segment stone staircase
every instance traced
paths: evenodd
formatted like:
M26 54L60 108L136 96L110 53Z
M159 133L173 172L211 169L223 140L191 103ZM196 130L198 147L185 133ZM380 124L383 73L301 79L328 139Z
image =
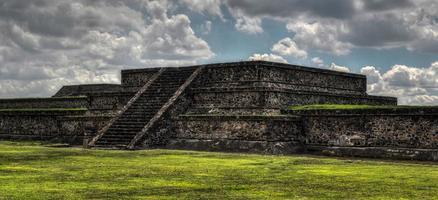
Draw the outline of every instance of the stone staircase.
M109 148L132 148L144 135L176 99L193 79L196 77L200 70L196 68L164 68L154 77L136 94L115 119L110 122L89 144L89 146Z

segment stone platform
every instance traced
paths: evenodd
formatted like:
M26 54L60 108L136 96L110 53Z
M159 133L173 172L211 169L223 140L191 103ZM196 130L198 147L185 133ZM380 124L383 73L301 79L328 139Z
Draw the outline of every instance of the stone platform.
M287 107L293 105L320 104L356 104L379 105L397 105L397 98L374 96L366 94L366 77L362 75L293 65L259 61L224 63L172 68L153 68L121 70L121 84L106 84L65 86L51 98L32 100L0 100L0 109L26 108L30 109L47 108L84 108L84 113L53 118L48 122L41 122L49 127L65 127L56 129L56 136L69 136L73 132L76 137L88 138L91 147L146 148L165 148L225 151L239 151L282 154L301 152L317 152L329 152L321 147L337 147L380 148L437 149L436 122L424 112L416 117L408 117L402 113L392 113L391 117L381 117L357 114L353 116L337 113L330 116L322 115L313 116L308 113L286 111ZM0 134L22 134L25 130L9 122L11 118L3 117L0 113ZM407 122L421 124L416 127L414 132L406 133L402 129ZM343 155L344 150L333 151L332 155ZM432 117L436 117L436 113L432 112Z

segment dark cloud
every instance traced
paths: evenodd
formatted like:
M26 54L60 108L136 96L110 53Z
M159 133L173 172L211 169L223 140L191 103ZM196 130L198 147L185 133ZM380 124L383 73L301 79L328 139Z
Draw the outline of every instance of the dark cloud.
M258 16L262 15L276 17L286 18L291 17L295 17L303 14L307 14L321 17L338 18L350 18L355 14L356 10L354 5L354 1L350 0L280 0L275 1L257 0L228 0L228 6L232 9L238 9L242 10L247 14L251 16Z
M410 1L412 0L363 0L364 8L367 10L378 10L376 11L387 10L403 8L411 7L415 6L413 2Z
M416 32L409 27L405 25L403 19L399 18L392 13L388 14L378 15L364 15L353 20L347 22L350 32L340 37L341 40L349 42L357 46L370 46L372 47L401 45L410 41L414 40L416 37Z

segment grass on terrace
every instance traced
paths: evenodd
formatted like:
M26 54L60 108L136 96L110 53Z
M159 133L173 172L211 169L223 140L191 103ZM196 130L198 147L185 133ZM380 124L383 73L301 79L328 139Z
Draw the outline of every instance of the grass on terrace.
M0 199L438 199L438 166L430 163L396 162L373 160L358 160L303 156L271 156L240 154L163 150L125 151L91 150L76 148L53 148L41 146L37 143L0 142Z
M438 108L438 106L415 106L401 105L397 106L389 105L360 105L340 104L312 104L310 105L289 106L290 111L291 110L339 110L360 109L405 109L426 108Z

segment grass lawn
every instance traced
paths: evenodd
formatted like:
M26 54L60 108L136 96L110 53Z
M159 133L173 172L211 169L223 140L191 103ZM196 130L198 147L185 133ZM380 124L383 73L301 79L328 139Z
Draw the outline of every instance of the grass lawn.
M342 159L308 156L269 156L261 155L162 150L126 151L88 150L77 148L62 148L44 147L37 143L23 142L0 142L0 199L199 199L438 199L438 165L430 163L398 162L375 160L362 160Z

